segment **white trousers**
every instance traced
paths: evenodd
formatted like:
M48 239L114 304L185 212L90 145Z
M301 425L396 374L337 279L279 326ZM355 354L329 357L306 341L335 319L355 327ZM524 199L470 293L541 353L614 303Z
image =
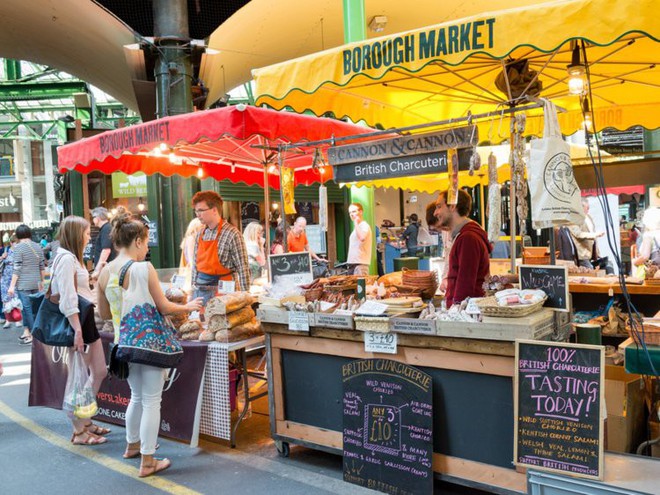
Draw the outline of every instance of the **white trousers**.
M141 443L140 451L142 455L153 455L156 450L157 440L160 424L160 411L163 388L168 370L161 368L140 364L130 363L128 381L131 391L131 398L126 413L126 439L128 443Z

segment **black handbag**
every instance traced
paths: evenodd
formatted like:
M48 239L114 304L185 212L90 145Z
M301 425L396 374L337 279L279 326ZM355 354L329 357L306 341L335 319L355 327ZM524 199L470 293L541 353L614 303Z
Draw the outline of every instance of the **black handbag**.
M108 365L107 368L109 377L113 376L121 380L126 380L129 375L129 366L128 362L120 360L117 355L117 353L119 346L111 342L108 347L109 351Z
M74 330L70 324L68 319L59 309L59 294L51 295L52 280L46 293L41 292L29 296L32 308L38 308L35 315L32 333L33 338L47 345L70 347L74 345ZM79 317L82 329L95 324L94 317L94 304L81 296L78 296ZM74 274L74 285L77 291L77 282Z

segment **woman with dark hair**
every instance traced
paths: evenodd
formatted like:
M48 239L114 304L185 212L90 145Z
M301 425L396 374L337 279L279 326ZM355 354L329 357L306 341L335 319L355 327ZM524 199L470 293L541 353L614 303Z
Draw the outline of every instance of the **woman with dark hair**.
M0 286L0 290L3 308L5 304L9 302L11 298L9 296L7 292L10 285L13 273L13 266L14 254L13 249L18 241L15 235L12 235L9 244L2 255L1 263ZM7 329L11 326L11 322L9 318L9 313L6 313L3 328ZM20 325L19 321L16 325Z
M94 297L89 284L89 274L83 263L83 251L90 239L90 224L86 219L76 216L68 216L62 222L59 233L60 246L52 265L51 288L51 295L59 295L59 310L66 316L74 331L74 345L69 350L69 363L73 362L73 352L81 353L90 374L95 397L107 372L102 343L91 312L83 322L80 317L79 296L93 302ZM72 443L76 445L99 445L107 442L104 436L111 430L93 424L90 420L80 419L69 413L73 428Z
M42 291L45 274L45 259L40 245L31 240L32 230L25 224L18 226L15 232L18 242L14 249L13 273L7 293L10 299L16 294L22 303L23 333L19 338L22 344L31 344L32 340L31 331L34 322L29 295Z
M140 221L132 218L129 213L117 214L112 222L111 239L118 252L117 258L103 268L99 278L99 313L105 319L112 319L115 329L115 340L121 348L125 346L146 352L155 350L165 355L168 349L161 346L162 341L152 325L160 315L181 312L199 311L202 307L202 298L197 298L185 304L177 304L168 300L163 293L156 271L151 263L144 261L148 251L148 227ZM123 457L127 459L142 456L139 477L145 477L167 469L171 464L169 459L159 459L154 457L160 425L160 411L163 388L168 369L140 362L134 362L129 359L129 372L128 381L131 391L131 397L126 413L126 447ZM144 338L133 338L126 329L138 325ZM168 341L170 348L173 343Z
M284 231L282 226L278 226L275 231L275 236L273 241L271 245L270 254L284 254Z

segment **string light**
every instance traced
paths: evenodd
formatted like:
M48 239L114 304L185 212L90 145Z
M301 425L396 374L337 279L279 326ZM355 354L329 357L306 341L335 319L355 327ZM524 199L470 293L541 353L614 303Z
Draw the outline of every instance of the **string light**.
M203 179L204 177L204 171L202 167L200 167L202 166L198 167L197 174L196 174L199 179Z
M568 85L569 94L579 96L585 94L587 90L587 83L585 75L586 71L586 67L581 55L581 48L577 41L573 40L572 42L572 59L571 64L567 66L568 76L569 74Z

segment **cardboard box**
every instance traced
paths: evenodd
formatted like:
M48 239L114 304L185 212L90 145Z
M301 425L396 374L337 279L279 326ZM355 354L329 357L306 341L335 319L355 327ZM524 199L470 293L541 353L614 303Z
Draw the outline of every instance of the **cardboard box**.
M645 425L644 382L640 375L626 373L624 367L605 365L605 397L607 412L607 439L606 450L628 453L634 453L639 445L645 438Z

